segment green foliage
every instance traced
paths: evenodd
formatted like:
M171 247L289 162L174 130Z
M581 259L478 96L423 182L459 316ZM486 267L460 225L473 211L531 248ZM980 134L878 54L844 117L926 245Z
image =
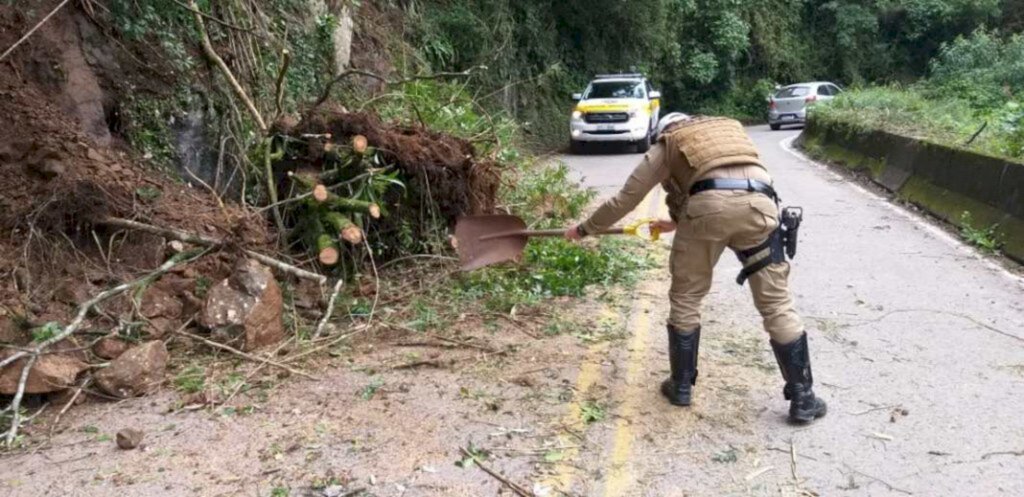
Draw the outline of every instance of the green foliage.
M1001 0L619 0L546 2L535 0L512 2L493 0L423 0L411 12L414 28L411 40L423 61L434 69L459 70L482 64L491 68L470 83L488 95L485 105L510 111L518 120L526 122L531 144L556 147L564 142L565 122L571 103L566 99L570 92L579 91L594 73L634 69L645 71L665 94L666 109L717 112L743 117L763 117L763 81L793 82L823 78L843 83L906 81L923 75L942 44L992 22L1014 23L1015 16L999 16L1013 8L1010 4L1001 10Z
M994 224L986 228L975 228L972 213L965 211L961 214L960 221L960 232L962 237L969 243L987 252L993 252L999 250L1003 244L1002 238L998 232L998 224Z
M206 369L197 365L191 365L183 370L174 378L173 383L176 389L181 392L187 394L192 394L200 392L205 388L206 382Z
M603 404L593 400L584 401L580 406L580 413L583 422L588 425L593 423L602 421L606 418L607 414L605 406Z
M466 449L467 455L454 463L458 467L465 469L472 467L478 461L485 461L491 456L490 452L485 449L479 448L470 443Z
M126 138L136 151L152 164L166 170L171 170L179 158L171 125L174 120L182 118L186 114L188 109L195 108L199 103L200 97L192 92L184 86L178 86L172 93L165 95L138 93L129 94L121 104L121 109ZM141 199L148 199L145 191L139 191Z
M383 378L375 377L356 394L363 400L372 400L376 394L384 385Z
M521 162L515 172L516 180L505 185L499 194L505 204L510 206L530 225L539 229L563 226L566 221L578 218L584 209L595 197L595 191L579 188L570 177L570 169L564 164L550 165L533 162Z
M179 73L184 73L194 68L196 63L189 46L197 41L198 37L196 31L180 29L184 26L189 26L192 21L192 14L186 9L173 0L150 0L146 2L136 2L129 0L114 0L109 3L109 12L114 25L127 40L135 42L152 42L164 52L166 61ZM210 0L201 0L196 3L204 10L209 8Z
M868 88L848 91L828 104L815 106L810 116L811 120L860 130L881 129L904 135L921 137L937 143L958 147L964 147L993 155L1016 159L1024 158L1024 111L1018 102L1011 101L994 108L979 108L970 97L958 98L952 95L936 97L926 84L907 88L896 86Z
M729 449L719 452L713 455L711 459L713 462L720 463L733 463L737 462L738 458L738 452L736 448L730 447Z
M49 322L41 326L31 330L32 340L37 343L46 341L58 335L62 331L62 327L59 322Z
M596 249L559 239L534 240L527 246L523 265L494 267L462 275L455 295L464 299L480 301L489 309L496 312L507 313L517 306L535 304L542 299L561 296L582 296L588 287L593 285L604 287L620 284L633 285L641 270L650 266L650 260L644 255L640 255L630 246L636 242L622 239L604 238L599 240Z
M987 109L1001 106L1011 95L1020 95L1024 90L1024 36L1018 34L1002 38L998 32L979 30L966 37L960 37L943 46L939 54L931 63L931 75L925 86L934 98L955 98L965 100L978 109Z

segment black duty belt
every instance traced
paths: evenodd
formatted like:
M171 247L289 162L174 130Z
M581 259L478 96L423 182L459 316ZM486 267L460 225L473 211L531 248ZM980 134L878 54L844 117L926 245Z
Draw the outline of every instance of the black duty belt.
M752 179L722 178L716 178L714 179L707 179L696 182L689 191L689 195L692 196L705 191L714 190L740 190L764 194L778 203L779 199L773 187L770 185L760 181Z

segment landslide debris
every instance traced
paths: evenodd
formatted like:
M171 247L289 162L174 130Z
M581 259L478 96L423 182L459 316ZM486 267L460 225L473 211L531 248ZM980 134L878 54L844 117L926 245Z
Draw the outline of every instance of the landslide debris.
M37 405L79 389L118 398L150 394L166 382L169 371L200 347L195 339L170 340L181 329L242 353L278 343L285 338L282 280L296 274L250 259L252 252L282 254L283 264L300 270L354 274L368 245L384 260L427 247L426 240L440 236L461 214L494 212L502 168L495 160L479 157L470 141L424 129L389 124L370 113L349 113L329 102L301 117L278 121L263 153L271 172L270 183L281 193L286 233L278 233L267 210L250 209L144 165L124 143L114 106L124 89L107 83L136 76L107 70L122 70L102 48L82 45L81 37L61 35L89 23L69 8L8 58L0 71L0 105L6 119L0 129L0 362L59 335L85 304L107 289L138 279L170 259L207 250L202 258L184 264L87 309L82 326L38 356L23 385L21 379L27 356L0 367L0 409L24 394ZM0 7L0 46L10 46L29 26L27 17L10 7ZM118 218L217 242L203 245L103 221ZM250 188L265 188L261 170L249 172ZM62 64L74 68L75 82L60 73ZM302 263L306 250L316 254L319 264ZM324 304L311 299L314 312Z

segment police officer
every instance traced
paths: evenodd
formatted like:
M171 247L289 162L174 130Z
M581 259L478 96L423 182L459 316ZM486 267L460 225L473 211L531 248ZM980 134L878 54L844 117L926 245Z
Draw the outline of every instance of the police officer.
M663 116L658 127L658 143L652 147L616 196L603 203L586 221L567 230L565 237L576 240L609 227L633 210L652 188L660 183L667 192L667 201L672 221L658 221L661 231L676 230L669 262L672 278L669 295L671 308L668 326L668 335L671 376L661 384L661 391L673 405L690 406L692 386L696 383L701 324L700 314L701 302L711 288L713 268L726 248L734 250L744 267L737 280L741 284L748 280L756 307L760 313L785 382L784 397L791 402L789 415L792 422L807 423L826 414L826 403L814 395L807 336L788 288L789 265L785 259L781 242L780 213L771 178L754 145L739 122L723 117L692 117L678 112Z

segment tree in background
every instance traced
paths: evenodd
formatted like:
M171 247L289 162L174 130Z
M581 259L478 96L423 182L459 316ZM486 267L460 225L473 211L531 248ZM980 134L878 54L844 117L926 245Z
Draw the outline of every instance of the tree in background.
M760 117L766 95L774 85L821 78L847 85L914 81L928 74L929 63L942 46L983 26L1020 30L1023 23L1024 0L407 0L404 4L413 20L412 45L419 48L420 57L435 70L458 70L477 65L489 66L473 83L489 107L506 110L520 120L542 145L560 144L571 93L580 90L595 73L634 70L644 71L665 94L666 107L694 112L720 112L745 117Z

